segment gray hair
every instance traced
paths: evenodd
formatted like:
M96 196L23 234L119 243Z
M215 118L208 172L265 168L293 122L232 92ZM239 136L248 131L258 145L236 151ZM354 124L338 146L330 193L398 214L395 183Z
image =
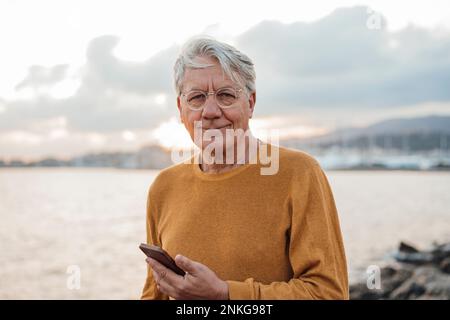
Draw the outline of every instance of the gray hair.
M247 56L232 46L208 37L203 37L199 38L194 38L190 40L183 46L174 66L174 84L178 96L182 91L182 82L187 67L188 68L198 69L213 66L209 64L200 63L195 61L195 57L210 57L214 58L218 61L224 72L232 81L244 87L249 94L255 92L255 82L256 76L252 60Z

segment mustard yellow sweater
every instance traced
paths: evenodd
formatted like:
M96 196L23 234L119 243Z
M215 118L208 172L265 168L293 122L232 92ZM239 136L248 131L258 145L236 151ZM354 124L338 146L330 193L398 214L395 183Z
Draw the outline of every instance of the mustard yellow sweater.
M173 257L177 254L181 254L206 265L222 279L228 282L230 299L348 299L348 278L345 253L334 199L327 178L316 160L305 152L279 147L279 172L274 175L260 175L261 164L247 164L223 173L209 174L202 172L198 164L178 164L161 171L149 189L147 205L147 242L163 247ZM149 266L141 299L170 299L167 295L158 291Z

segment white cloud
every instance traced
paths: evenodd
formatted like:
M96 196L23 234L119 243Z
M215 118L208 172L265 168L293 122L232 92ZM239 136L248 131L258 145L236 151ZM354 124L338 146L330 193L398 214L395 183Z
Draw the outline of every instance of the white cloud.
M276 112L300 112L308 107L369 109L398 108L430 101L450 101L450 93L446 84L450 82L450 62L447 58L450 46L450 32L443 34L427 29L412 26L393 33L386 29L371 30L366 27L367 8L363 7L337 9L331 14L318 21L307 24L300 22L285 24L275 21L262 22L238 37L237 46L254 59L257 73L258 111L264 114L272 114L276 105ZM398 43L392 48L392 42Z
M157 94L154 99L156 100L154 100L157 105L162 106L166 105L167 101L167 95L165 94Z
M5 134L0 135L1 143L5 142L12 143L16 145L20 145L19 144L27 146L28 145L40 145L43 140L42 136L37 134L31 133L27 131L15 130L17 131L12 131L8 132Z
M123 140L128 141L134 141L136 139L136 135L131 131L130 130L126 130L122 132L122 136Z
M159 144L167 148L176 148L180 149L189 147L193 145L192 141L189 135L184 126L176 117L172 117L169 120L162 123L155 129L151 133L152 138L156 140Z
M20 155L19 146L13 144L21 139L32 145L39 145L41 149L21 150L22 154L30 153L66 151L77 152L91 148L135 148L154 139L168 145L176 145L178 139L190 139L175 119L177 112L172 84L172 66L182 41L203 30L235 45L253 58L256 64L258 96L255 117L265 117L279 117L286 134L308 134L336 122L343 124L358 120L421 108L427 104L441 105L440 109L447 110L450 94L445 85L450 82L450 64L447 58L450 46L449 30L432 28L438 23L446 20L444 6L447 2L437 1L434 5L410 3L405 7L385 1L365 1L386 16L389 29L371 30L366 28L367 9L362 7L333 11L337 5L351 5L357 1L317 2L303 6L299 2L259 3L230 2L220 10L212 10L207 14L195 7L209 8L209 2L179 2L175 11L172 3L162 2L156 7L148 2L129 1L120 3L90 3L49 1L33 2L15 1L0 5L0 36L4 43L0 65L0 135L2 151ZM54 124L55 119L64 119L64 124ZM427 28L408 25L409 21ZM150 138L147 132L157 128ZM172 132L176 139L167 138ZM297 122L288 123L294 117Z
M34 132L42 133L46 133L52 130L59 129L66 129L67 125L67 118L63 116L58 116L56 117L48 118L41 120L37 120L33 122L29 125L28 129Z

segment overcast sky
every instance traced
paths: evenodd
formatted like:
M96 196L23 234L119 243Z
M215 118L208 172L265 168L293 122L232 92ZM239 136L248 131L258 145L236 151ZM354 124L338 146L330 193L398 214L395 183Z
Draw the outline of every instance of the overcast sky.
M253 129L282 128L282 134L314 134L339 126L362 125L390 117L450 113L450 5L443 1L413 3L405 1L321 1L300 5L295 2L277 1L277 6L258 2L228 1L222 7L212 6L209 1L161 2L155 7L148 1L70 1L0 1L0 37L2 44L0 65L0 159L18 157L29 159L45 156L69 156L95 150L130 150L155 141L169 146L188 139L178 122L172 79L172 67L181 44L189 37L200 34L208 34L234 45L254 59L257 75L257 102Z

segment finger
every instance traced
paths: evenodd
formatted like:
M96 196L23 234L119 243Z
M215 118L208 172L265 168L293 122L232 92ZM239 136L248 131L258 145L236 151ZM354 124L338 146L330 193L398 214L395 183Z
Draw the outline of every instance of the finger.
M192 275L196 275L198 272L200 268L201 264L181 255L177 255L175 258L175 261L178 266L188 273Z
M169 283L165 281L161 281L161 279L158 274L154 271L153 272L153 276L157 286L157 288L159 291L172 297L177 297L177 290Z
M160 285L161 281L163 281L165 276L163 276L165 275L161 276L156 272L153 269L152 274L153 272L153 277L157 285Z
M156 260L151 258L147 258L146 260L147 262L152 268L154 270L160 271L164 269L166 267L160 263L160 262Z
M170 285L174 287L178 285L183 279L183 277L177 274L160 263L154 259L148 258L150 260L149 263L151 266L153 271L156 272L159 280L159 283L164 282L166 282L170 284Z
M153 269L152 272L154 280L155 281L158 286L161 280L158 274Z
M158 286L158 290L167 295L171 297L176 299L180 297L178 295L176 289L166 282L161 282Z
M152 268L155 264L159 264L160 263L156 260L149 257L148 258L147 256L146 261Z

